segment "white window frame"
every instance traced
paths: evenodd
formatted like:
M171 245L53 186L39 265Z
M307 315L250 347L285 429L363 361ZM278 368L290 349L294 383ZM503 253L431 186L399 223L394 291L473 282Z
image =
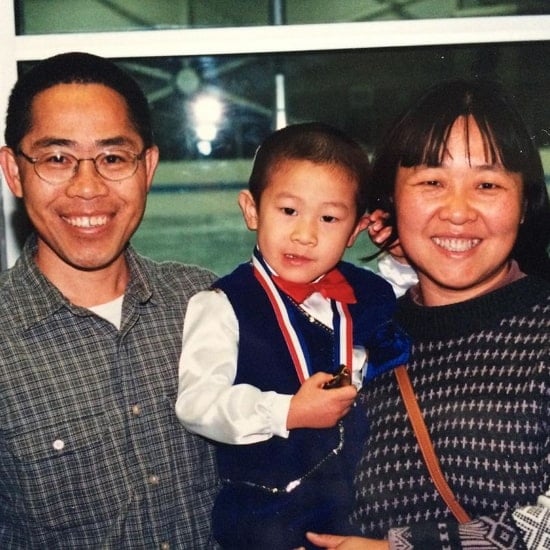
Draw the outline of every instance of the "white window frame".
M0 80L0 142L3 143L5 113L10 90L16 78L18 62L41 59L67 51L84 51L110 58L124 58L296 52L415 46L550 41L550 15L484 17L324 24L245 27L231 28L164 30L88 33L76 33L15 36L15 28L13 2L6 0L0 3L0 35L2 39L0 62L2 73ZM4 257L8 266L12 266L20 252L15 241L13 230L9 221L15 209L15 201L3 182L2 191L6 246Z

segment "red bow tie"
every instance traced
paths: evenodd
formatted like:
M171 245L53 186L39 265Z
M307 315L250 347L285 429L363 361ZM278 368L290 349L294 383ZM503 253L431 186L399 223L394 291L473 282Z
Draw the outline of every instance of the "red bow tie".
M317 282L309 283L297 283L288 281L278 276L273 275L273 281L280 289L298 303L302 303L309 296L315 292L319 292L326 298L333 299L345 303L357 303L353 289L343 276L337 269L333 269Z

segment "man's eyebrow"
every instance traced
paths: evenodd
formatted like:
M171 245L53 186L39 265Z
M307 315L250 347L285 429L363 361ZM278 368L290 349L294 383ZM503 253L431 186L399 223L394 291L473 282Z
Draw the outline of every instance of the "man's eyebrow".
M54 146L71 147L77 144L72 140L62 138L52 137L44 137L32 143L32 148L46 148Z
M98 147L127 146L137 146L136 141L128 137L124 136L117 136L98 140L95 142Z
M58 137L48 136L39 139L32 144L32 148L66 147L71 148L78 148L79 144L74 140ZM138 146L135 140L132 139L125 136L116 136L108 138L102 139L95 141L95 146L99 148L118 146Z

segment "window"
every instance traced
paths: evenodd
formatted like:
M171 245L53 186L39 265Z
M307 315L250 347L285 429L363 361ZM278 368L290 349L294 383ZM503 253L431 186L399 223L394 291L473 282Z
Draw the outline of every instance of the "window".
M132 241L139 251L156 259L173 259L204 265L222 274L249 257L254 238L245 228L236 201L238 189L245 188L255 148L279 121L322 120L344 129L372 151L378 137L397 113L432 82L451 77L479 75L498 78L514 93L543 155L546 172L550 175L550 105L546 99L550 81L547 63L550 53L550 15L518 15L521 8L539 14L546 2L409 2L327 2L314 21L305 21L303 6L318 6L320 2L286 1L286 21L312 24L266 26L277 2L253 3L256 11L244 10L244 2L178 2L173 26L188 26L191 12L196 26L232 24L228 27L117 32L105 23L102 14L119 30L162 27L168 24L163 18L173 1L140 2L139 16L149 24L136 25L135 2L83 0L81 5L94 6L98 15L85 16L75 8L78 0L71 4L71 13L79 13L72 23L53 9L55 23L47 23L46 7L66 11L66 2L30 0L18 3L16 12L8 14L12 25L16 15L20 37L10 29L14 46L4 56L7 83L0 83L0 92L6 100L17 70L24 71L34 60L63 51L85 50L112 58L139 81L150 102L161 159L142 225ZM7 237L4 265L14 263L26 229L13 223L23 218L8 193L4 190ZM400 15L422 18L429 5L447 10L442 16L462 15L466 18L388 21ZM354 262L372 250L365 235L347 255ZM49 31L80 31L73 34L31 35ZM338 21L350 21L354 13L356 22L324 24L323 18ZM218 7L216 14L207 15L205 5ZM368 12L375 21L360 22ZM85 21L89 28L75 27L77 21ZM112 31L103 33L79 32L100 29ZM124 24L115 22L114 9Z
M331 0L196 0L71 0L69 9L66 0L19 0L15 2L17 34L43 34L73 32L118 31L184 28L217 28L257 26L276 24L300 25L309 24L470 17L548 14L550 10L547 0L349 0L339 2Z

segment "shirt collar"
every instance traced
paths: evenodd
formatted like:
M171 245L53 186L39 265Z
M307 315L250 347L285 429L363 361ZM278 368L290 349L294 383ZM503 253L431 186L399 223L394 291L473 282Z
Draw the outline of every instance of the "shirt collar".
M91 312L86 308L76 306L64 297L61 293L42 273L34 260L37 250L37 237L35 233L29 236L21 253L13 268L9 270L4 281L12 289L24 289L17 292L15 300L21 312L21 323L27 329L53 314L61 308L69 308L74 315L88 316ZM124 252L130 273L130 280L124 294L136 303L143 303L149 301L152 296L152 286L147 271L142 264L143 260L129 245Z

